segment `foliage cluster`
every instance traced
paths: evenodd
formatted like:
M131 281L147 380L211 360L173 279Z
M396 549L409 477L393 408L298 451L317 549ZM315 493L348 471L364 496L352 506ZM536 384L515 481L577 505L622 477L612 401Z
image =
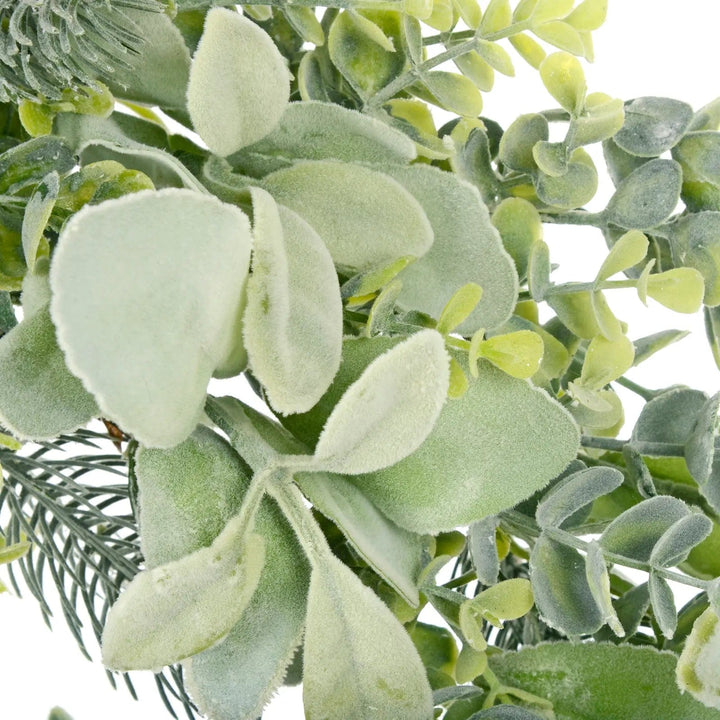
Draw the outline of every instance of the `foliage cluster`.
M606 0L489 0L374 0L248 4L239 9L203 0L20 1L0 3L0 397L3 533L0 562L9 562L16 591L24 584L49 615L43 584L49 576L60 593L63 614L83 648L82 613L89 615L109 672L154 671L169 710L220 720L254 720L280 685L302 682L306 717L403 720L720 718L720 460L717 421L720 398L683 386L647 390L625 374L685 335L673 329L632 340L605 295L624 287L680 313L704 312L710 350L720 366L720 101L696 111L681 101L654 96L624 101L587 89L580 57L592 60L592 33L605 21ZM496 72L513 75L513 57L534 66L557 108L521 116L505 128L480 113ZM592 282L553 282L555 261L543 234L555 224L594 226L609 249ZM207 395L210 380L243 375L267 410L259 413L238 397ZM586 147L598 144L615 189L604 210L589 213L600 172ZM625 421L618 385L646 400L630 439L617 439ZM697 589L695 598L678 611L668 580ZM430 105L452 112L456 119L436 129ZM425 606L434 607L444 626L418 619ZM631 583L621 569L639 569L647 580ZM102 417L108 435L85 428ZM188 132L170 131L170 117Z

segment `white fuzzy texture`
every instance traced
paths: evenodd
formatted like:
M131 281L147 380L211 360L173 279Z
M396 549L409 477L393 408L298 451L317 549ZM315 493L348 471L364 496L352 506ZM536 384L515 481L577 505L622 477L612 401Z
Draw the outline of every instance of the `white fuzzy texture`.
M337 277L331 257L317 233L295 213L277 204L266 191L253 187L254 240L252 269L247 288L247 305L244 317L244 337L250 364L255 375L265 387L270 403L276 411L284 414L305 412L315 405L330 385L340 365L342 346L342 304Z
M158 192L142 192L81 209L63 228L49 277L53 293L51 312L69 368L95 397L102 412L148 447L171 447L189 436L201 416L207 385L213 372L237 352L237 312L243 298L251 244L248 218L241 211L214 198L178 188Z
M284 59L268 34L252 21L230 9L214 8L207 13L203 34L191 65L187 96L187 105L194 128L216 155L227 156L261 139L273 129L280 119L288 103L290 75Z
M709 607L695 622L678 661L676 676L679 688L683 691L688 691L698 700L708 707L720 709L720 623L713 608Z
M319 439L314 455L317 469L346 474L366 473L390 466L406 457L419 447L431 432L446 400L449 383L449 361L442 336L434 330L422 330L374 360L355 383L347 390L330 415Z

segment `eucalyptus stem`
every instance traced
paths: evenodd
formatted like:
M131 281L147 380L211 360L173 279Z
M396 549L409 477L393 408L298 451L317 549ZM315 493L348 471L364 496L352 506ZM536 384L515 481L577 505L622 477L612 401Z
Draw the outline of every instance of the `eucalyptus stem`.
M605 225L604 213L592 213L584 211L574 210L563 213L541 213L541 218L544 223L555 224L578 225L601 227Z
M644 387L624 376L621 376L614 381L612 381L624 387L633 392L647 401L650 401L658 395L658 391L649 389Z
M626 279L628 280L605 281L598 284L591 282L582 283L576 282L565 283L551 286L544 294L546 298L554 295L571 294L582 292L591 292L601 290L630 289L637 287L637 279Z
M583 435L581 439L581 444L586 447L610 451L622 452L623 448L632 442L632 446L642 454L649 455L656 457L684 457L684 445L680 444L655 442L622 440L597 436Z

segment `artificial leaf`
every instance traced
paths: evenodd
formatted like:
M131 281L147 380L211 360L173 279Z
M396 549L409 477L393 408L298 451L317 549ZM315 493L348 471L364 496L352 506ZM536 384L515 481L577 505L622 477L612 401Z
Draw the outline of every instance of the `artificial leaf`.
M53 171L38 185L27 203L23 217L22 230L22 244L25 262L29 271L33 270L38 257L38 253L43 239L43 234L51 216L60 189L58 173Z
M578 30L589 31L598 29L604 22L606 17L607 11L608 0L583 0L570 14L565 17L565 21L570 24Z
M718 629L718 616L711 606L696 620L677 664L676 675L678 686L681 692L687 691L695 698L709 708L716 714L715 710L720 709L720 684L718 678L716 658L720 641L720 633Z
M597 189L598 179L597 172L589 155L581 148L576 148L570 156L566 173L557 177L538 171L534 181L536 191L540 200L548 205L561 209L569 209L578 208L589 202L594 196Z
M267 135L279 121L287 106L289 95L289 73L283 58L269 35L255 23L235 11L223 8L213 8L207 13L202 37L192 61L187 92L187 105L194 128L215 154L227 156Z
M602 615L604 622L608 624L617 637L625 636L625 631L619 619L611 600L610 581L606 564L600 547L594 540L588 546L585 562L585 573L589 588Z
M426 669L429 681L433 689L446 686L454 686L454 674L458 653L456 642L452 633L446 628L420 622L416 622L408 628L408 633Z
M615 316L608 304L604 294L600 291L595 291L590 294L591 305L599 330L606 339L610 341L616 341L621 340L624 334L623 330L623 326L619 319Z
M683 387L676 387L658 395L645 404L639 416L632 434L633 441L643 441L653 443L664 443L680 445L684 445L694 428L699 414L708 400L708 396L701 391ZM648 451L645 455L653 455Z
M645 258L648 248L648 240L644 234L635 229L624 234L615 242L597 274L597 281L602 281L639 263Z
M486 41L478 39L476 43L476 50L479 56L487 62L492 68L505 75L510 77L514 76L514 68L509 54L498 43Z
M441 334L446 335L450 333L470 315L482 297L483 291L481 287L475 283L468 283L460 288L450 299L439 316L436 328Z
M542 337L538 334L530 330L520 330L511 333L496 335L487 339L481 343L478 350L479 356L484 358L507 374L517 378L530 378L538 371L544 352L544 345Z
M572 10L573 0L537 0L532 15L532 19L534 23L542 23L564 17Z
M638 365L650 357L664 348L687 337L689 331L671 330L665 330L633 341L635 348L635 353L634 366Z
M649 596L655 619L662 633L665 637L670 639L674 636L677 625L677 612L675 606L672 590L665 579L656 573L651 571L649 578Z
M473 82L480 91L485 92L489 92L493 87L495 78L495 74L492 66L475 51L470 51L454 59L453 61L463 75Z
M532 172L537 166L533 154L533 148L537 142L549 140L549 126L547 121L542 115L536 114L520 115L507 129L501 137L498 153L498 158L503 164L512 169L521 172Z
M438 105L444 109L462 116L473 118L478 116L482 110L482 96L473 82L463 75L440 70L422 73L422 82L413 86L410 90L423 99Z
M56 331L46 304L8 332L0 340L0 374L5 378L12 378L12 382L0 383L0 422L17 437L37 440L53 438L82 426L99 413L95 401L82 384L68 369L63 354L57 344Z
M601 93L592 93L585 98L585 109L582 115L572 119L569 132L568 141L573 147L577 147L607 140L615 135L622 126L624 121L624 107L622 101L618 99L613 99Z
M243 318L245 343L251 368L265 388L271 405L278 411L286 414L306 411L312 407L326 391L339 367L342 347L342 305L333 262L321 239L309 225L293 212L276 204L268 193L255 187L251 192L253 201L253 248L252 271L247 283L247 304Z
M691 107L683 102L667 98L653 97L642 97L627 103L625 107L625 120L622 129L612 138L618 146L630 154L641 157L657 157L674 146L682 138L690 123L693 115Z
M499 561L496 537L499 520L496 516L489 516L471 524L468 530L468 537L467 542L470 558L480 583L484 585L493 585L498 582L499 566Z
M452 28L455 20L454 7L452 0L435 0L433 3L433 9L430 16L424 20L424 23L442 32L447 32Z
M581 34L571 25L562 21L557 20L540 24L533 27L534 32L538 38L562 50L575 55L581 56L585 55L585 46Z
M442 336L434 330L422 330L372 362L355 383L349 387L328 418L316 445L313 465L318 469L348 474L367 473L392 465L415 451L432 431L446 399L449 382L449 359L445 351Z
M588 346L583 364L580 381L583 387L592 390L599 390L612 381L623 375L633 365L634 353L634 347L631 341L625 336L621 336L617 339L609 340L600 334L593 338Z
M311 8L305 7L287 6L284 10L286 17L297 33L302 37L305 42L309 42L317 46L322 46L325 42L325 37L323 29L319 21Z
M539 68L541 78L547 90L559 104L573 116L579 115L583 107L587 88L584 74L580 62L570 54L563 52L557 52L546 57Z
M542 46L529 36L523 33L518 33L509 38L510 42L514 48L527 63L537 70L546 56L546 53Z
M673 149L672 156L682 165L684 182L691 181L708 183L714 186L720 185L720 172L717 164L720 151L720 135L716 132L692 132L686 134Z
M485 652L480 652L473 649L469 644L464 644L458 656L455 668L455 678L458 683L465 683L470 682L483 673L487 668L487 656Z
M472 622L476 623L480 626L484 620L497 627L502 627L501 620L514 620L520 618L530 611L534 603L531 584L529 580L522 578L515 578L504 580L482 591L472 598L464 601L460 609L460 624ZM475 648L481 650L485 648Z
M720 409L720 393L717 393L706 401L700 409L693 427L685 443L685 459L691 474L699 485L705 485L711 477L715 452L715 438L717 434L718 420L718 413Z
M439 317L446 303L459 288L468 283L473 283L482 287L482 296L470 316L457 327L456 332L468 336L481 327L492 328L501 324L511 315L517 296L517 276L511 259L503 249L501 239L490 221L489 214L476 189L452 174L424 165L405 167L387 165L381 169L406 189L424 209L431 226L435 239L428 252L397 275L403 286L397 301L400 306L407 309L418 310L434 317Z
M506 652L489 657L490 668L504 684L516 687L549 700L557 717L563 720L644 720L651 717L668 718L675 720L714 720L717 711L705 708L691 697L683 694L667 679L673 675L677 657L673 652L658 652L655 648L605 643L577 643L558 642L525 648L517 652Z
M481 22L482 12L478 3L477 0L453 0L454 6L462 19L469 28L477 28Z
M720 369L720 309L716 306L711 308L706 306L703 309L705 332L716 366Z
M271 174L263 180L263 185L277 201L293 210L311 225L323 240L336 264L361 270L405 256L421 257L430 247L433 241L433 230L422 207L412 195L395 180L387 174L358 165L329 161L305 161Z
M377 715L375 708L398 720L427 720L432 717L432 697L422 662L408 635L389 610L350 570L331 554L313 569L308 600L308 611L304 650L304 679L303 696L306 715L311 720L333 717L341 706L345 715L362 720L370 720Z
M692 548L702 542L710 533L712 529L712 521L702 513L694 513L683 517L666 530L655 545L650 556L650 564L656 567L673 567L685 561Z
M594 633L604 624L605 619L597 603L585 573L585 561L578 551L551 538L542 533L535 542L530 557L530 567L533 592L536 606L541 617L546 624L570 636L574 636Z
M688 267L670 269L659 274L650 274L647 279L646 291L648 295L663 305L674 311L688 314L697 312L702 305L705 292L705 286L702 274L694 268Z
M529 202L520 198L506 198L497 207L492 215L491 221L500 234L505 250L509 253L513 260L520 278L524 278L528 272L529 257L534 244L542 240L542 221L536 208Z
M565 174L568 169L568 146L563 142L554 143L546 142L537 142L533 149L533 156L540 170L546 174L555 177L559 177Z
M512 20L512 11L510 5L509 0L490 0L478 28L478 33L482 36L490 35L501 30L509 25Z
M551 285L550 275L551 271L551 266L548 245L539 238L531 245L528 260L528 282L531 294L534 300L538 302L545 299L546 294Z
M194 428L202 411L207 384L214 372L237 372L244 365L244 351L238 337L251 240L247 217L236 208L191 191L172 189L155 192L143 192L82 209L64 226L49 275L53 292L51 313L58 331L58 341L72 370L96 398L101 411L148 446L169 447L184 439ZM87 305L91 304L95 312L88 316Z

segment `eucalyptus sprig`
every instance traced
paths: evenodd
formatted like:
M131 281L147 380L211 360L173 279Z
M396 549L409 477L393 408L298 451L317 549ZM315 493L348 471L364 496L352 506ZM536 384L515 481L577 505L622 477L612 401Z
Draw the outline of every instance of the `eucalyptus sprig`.
M4 3L0 167L0 401L4 550L16 592L24 583L50 617L44 584L52 578L67 622L85 651L82 618L87 614L109 672L153 671L171 713L173 694L187 714L222 720L255 720L280 685L302 682L307 718L580 718L717 718L720 502L717 420L720 398L686 387L646 388L627 373L686 334L672 329L635 339L606 298L631 287L652 314L649 298L680 314L704 311L711 352L720 358L720 143L718 102L695 112L681 101L653 96L624 101L588 88L580 58L592 59L592 33L606 18L605 0L418 1L247 4L240 9L199 0L65 3ZM557 108L523 114L506 128L479 114L496 72L514 74L506 44L534 67ZM552 234L556 224L595 226L609 249L591 281L556 283ZM211 379L247 378L263 410L253 410L245 397L208 395ZM597 144L615 189L603 209L589 212L601 171L586 148ZM619 439L626 418L619 387L646 401L629 437ZM120 453L97 451L88 423L102 417ZM678 610L668 580L698 591ZM456 115L438 131L430 105ZM646 580L630 581L622 568L638 569ZM426 622L430 605L443 622Z

